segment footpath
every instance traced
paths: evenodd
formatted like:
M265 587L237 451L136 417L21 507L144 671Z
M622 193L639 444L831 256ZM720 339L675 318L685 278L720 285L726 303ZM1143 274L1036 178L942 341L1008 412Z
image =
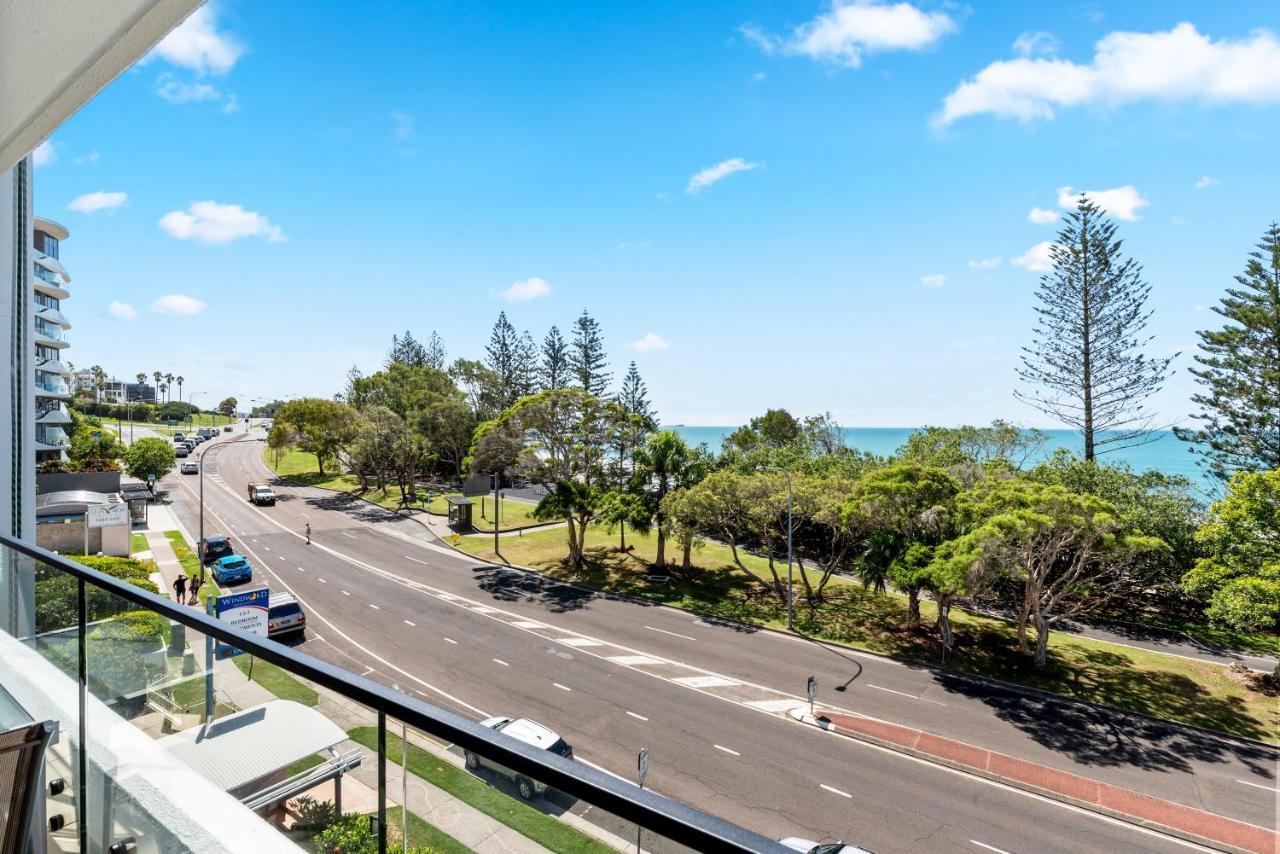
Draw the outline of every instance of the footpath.
M859 740L1031 792L1127 822L1224 851L1270 854L1280 851L1280 833L1077 775L913 728L857 716L819 710L816 718L800 707L788 713L793 719L837 734Z

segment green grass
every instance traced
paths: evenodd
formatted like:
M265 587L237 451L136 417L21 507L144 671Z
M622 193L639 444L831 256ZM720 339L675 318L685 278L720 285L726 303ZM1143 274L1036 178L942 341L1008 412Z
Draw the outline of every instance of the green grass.
M1280 636L1255 632L1245 632L1188 620L1166 619L1154 617L1147 617L1138 622L1143 625L1184 633L1200 643L1210 647L1280 657Z
M309 770L325 762L326 758L317 754L313 754L296 761L288 766L285 773L286 777L291 777Z
M543 523L534 517L533 511L536 505L532 503L510 499L502 499L500 506L500 531L507 531ZM481 497L477 496L470 499L474 502L473 515L473 524L477 531L493 533L493 499L491 495ZM447 516L449 506L445 500L446 494L434 495L428 507L428 511L436 515ZM461 493L447 493L452 497L461 497Z
M468 854L472 850L411 811L408 814L408 847L427 847L433 852L443 852L443 854ZM387 809L388 843L400 842L402 833L402 807L396 806Z
M1039 671L1017 650L1014 628L1006 621L953 611L956 647L947 664L950 668L1018 683L1072 697L1274 743L1280 743L1280 706L1273 697L1242 684L1221 666L1055 632L1050 635L1050 663ZM760 582L770 577L766 560L740 552L746 572L734 565L728 547L706 542L692 554L697 573L692 581L647 582L644 577L655 554L654 538L628 533L629 554L617 552L618 538L594 527L587 535L588 565L573 571L563 565L566 550L564 529L537 531L501 541L502 559L560 578L737 621L777 628L785 626L785 605ZM931 624L936 614L932 602L921 602L928 629L917 632L906 631L906 597L864 590L860 585L833 580L826 590L826 601L811 607L802 601L803 591L797 570L796 627L804 633L901 658L936 663L940 652ZM460 549L493 561L492 542L482 538L461 538ZM679 561L679 547L668 543L668 560ZM777 568L785 580L785 562Z
M150 546L144 534L135 532L131 536L131 554L137 554L137 553L150 550Z
M291 700L314 708L318 703L318 693L276 665L262 660L252 661L252 681L257 683L280 699ZM246 654L236 656L233 660L238 669L247 676L250 671L250 656Z
M526 837L556 852L588 852L604 854L612 849L571 827L498 790L479 778L411 744L408 749L408 764L410 772L427 781ZM347 732L351 739L371 749L377 750L377 729L373 727L358 727ZM398 736L387 733L387 755L401 756L401 743Z

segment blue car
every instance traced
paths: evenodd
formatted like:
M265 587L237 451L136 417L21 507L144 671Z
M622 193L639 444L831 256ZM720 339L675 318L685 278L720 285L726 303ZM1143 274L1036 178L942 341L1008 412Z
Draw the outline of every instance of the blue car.
M252 569L247 559L243 556L232 554L216 560L212 565L212 575L219 586L225 586L235 583L247 582L252 580Z

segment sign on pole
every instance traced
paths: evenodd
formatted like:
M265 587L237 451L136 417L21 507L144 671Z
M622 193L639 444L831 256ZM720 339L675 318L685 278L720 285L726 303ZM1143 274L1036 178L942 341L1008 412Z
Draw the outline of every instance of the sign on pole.
M86 513L87 528L95 528L112 527L129 523L129 512L127 503L120 502L109 504L88 506Z
M218 619L227 622L236 628L257 636L266 637L267 631L269 600L269 588L261 588L253 590L221 595L215 599L215 612ZM219 641L216 652L217 658L222 659L242 654L242 650Z
M816 676L812 675L808 678L807 687L807 694L810 704L810 713L812 717L814 713L814 705L817 694L817 685Z
M638 775L638 779L640 788L644 788L648 767L648 752L647 748L643 748L639 751L637 767Z

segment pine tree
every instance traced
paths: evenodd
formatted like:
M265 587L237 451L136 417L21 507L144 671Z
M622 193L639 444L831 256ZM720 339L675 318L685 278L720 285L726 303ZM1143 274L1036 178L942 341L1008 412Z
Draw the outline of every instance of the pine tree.
M520 340L516 330L503 311L499 316L492 329L490 340L486 348L485 366L495 375L497 382L495 406L499 410L503 410L512 404L522 396L522 380L519 359Z
M532 394L537 390L539 372L538 347L527 329L521 335L517 343L515 355L515 377L520 397Z
M1181 428L1176 431L1180 439L1197 444L1190 449L1201 456L1201 463L1214 476L1226 482L1235 471L1264 471L1280 468L1280 225L1272 224L1248 259L1244 273L1235 277L1239 288L1229 288L1214 311L1228 321L1222 329L1199 331L1201 353L1194 358L1202 367L1189 370L1205 389L1191 398L1202 410L1193 417L1202 424L1196 429Z
M628 415L638 417L645 426L646 431L656 428L657 420L650 403L647 398L647 389L639 373L635 362L631 361L624 377L621 390L618 397L618 401Z
M610 385L612 374L608 371L603 339L598 322L584 310L582 314L575 322L572 341L568 355L568 361L572 377L580 388L597 397L603 397Z
M443 340L437 332L433 329L425 348L425 360L426 364L438 370L444 370L447 362L447 352Z
M541 363L539 367L539 384L542 391L552 390L568 387L570 368L568 362L568 347L558 328L553 325L545 337L541 347Z
M393 335L393 342L387 357L387 364L401 364L412 367L420 367L427 364L427 352L408 330L403 337Z
M1144 307L1151 287L1141 279L1141 268L1133 259L1121 257L1122 242L1115 237L1117 227L1083 194L1050 251L1054 269L1042 277L1036 294L1040 302L1032 345L1025 349L1018 375L1031 389L1014 392L1019 399L1082 431L1085 460L1093 461L1098 454L1152 441L1153 415L1146 410L1144 402L1162 386L1171 358L1146 358L1141 349L1152 339L1142 336L1151 313Z

